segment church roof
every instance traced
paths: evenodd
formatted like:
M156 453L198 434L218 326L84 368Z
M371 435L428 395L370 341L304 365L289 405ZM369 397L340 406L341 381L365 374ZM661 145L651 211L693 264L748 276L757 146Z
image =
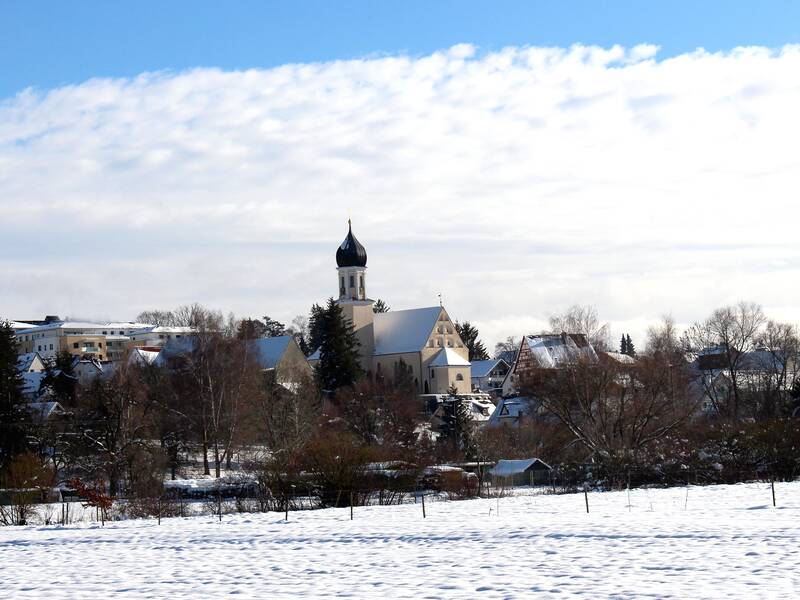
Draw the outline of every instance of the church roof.
M346 237L336 252L336 261L338 267L366 267L367 259L367 254L364 247L355 237L352 232L352 227L350 221L348 221L349 230Z
M412 352L418 352L425 346L429 337L435 326L442 310L440 306L398 311L392 311L374 314L374 323L375 355L392 354Z
M429 364L430 367L442 367L465 366L470 366L471 363L465 359L452 349L448 348L444 348L440 350Z

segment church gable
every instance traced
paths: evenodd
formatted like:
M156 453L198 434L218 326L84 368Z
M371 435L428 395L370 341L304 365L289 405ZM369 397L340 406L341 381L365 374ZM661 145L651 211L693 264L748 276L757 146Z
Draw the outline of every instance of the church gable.
M426 348L440 349L445 348L464 348L463 342L454 324L445 310L441 307L435 324L428 336L427 342L425 344Z

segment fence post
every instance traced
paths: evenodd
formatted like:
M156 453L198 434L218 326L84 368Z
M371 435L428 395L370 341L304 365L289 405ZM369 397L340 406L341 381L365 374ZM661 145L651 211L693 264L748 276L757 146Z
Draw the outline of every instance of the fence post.
M586 509L587 515L589 512L588 493L588 489L586 485L584 485L584 492Z
M776 501L774 483L774 476L771 476L770 481L771 485L772 499L773 503L773 507L776 507Z
M350 519L352 522L353 518L353 494L351 490L350 495Z
M421 498L422 504L423 519L424 518L426 518L425 502L424 497L425 499L425 495L423 491Z

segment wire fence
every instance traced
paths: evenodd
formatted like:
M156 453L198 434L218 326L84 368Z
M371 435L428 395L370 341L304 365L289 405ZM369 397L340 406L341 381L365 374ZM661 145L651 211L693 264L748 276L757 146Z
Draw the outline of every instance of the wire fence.
M160 523L162 518L178 517L213 516L221 521L225 515L248 513L279 513L286 520L301 518L301 512L330 508L349 509L350 520L359 518L359 509L366 507L381 507L418 504L420 518L428 518L431 513L431 505L479 498L496 500L496 505L490 506L489 513L500 514L502 499L523 496L534 498L544 496L571 494L583 502L571 503L587 513L598 510L607 510L611 504L618 510L620 505L628 510L654 510L654 504L664 509L667 502L670 510L688 510L692 501L708 486L696 485L690 472L683 486L649 486L616 488L613 494L597 493L612 490L590 485L587 481L579 482L571 475L559 479L559 472L552 471L547 482L534 485L515 485L507 480L485 477L476 485L470 484L455 486L388 488L381 489L358 487L316 489L312 486L289 488L277 494L251 486L236 487L229 485L209 486L201 493L175 489L151 497L117 497L109 510L88 504L86 499L67 493L57 502L29 502L28 522L46 525L67 525L80 522L99 522L133 519L155 519ZM773 477L763 477L749 481L758 485L764 505L777 507L781 499ZM12 503L3 503L0 512L7 512ZM669 490L667 495L658 490Z

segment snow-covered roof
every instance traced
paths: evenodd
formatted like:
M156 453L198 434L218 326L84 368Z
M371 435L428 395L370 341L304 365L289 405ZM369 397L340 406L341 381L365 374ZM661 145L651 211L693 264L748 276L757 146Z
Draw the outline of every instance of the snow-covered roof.
M603 352L603 354L617 362L623 364L634 364L636 361L632 356L618 352Z
M378 313L374 315L374 321L375 355L394 354L412 352L417 352L423 348L435 326L442 310L440 306Z
M128 363L130 364L149 365L155 362L160 352L158 351L145 350L140 348L134 348L129 356Z
M26 371L21 374L23 381L23 386L22 390L24 395L29 396L36 396L40 391L42 382L46 374L45 372L30 372Z
M316 349L313 353L308 356L307 359L309 361L319 361L321 357L321 347Z
M254 356L262 369L268 369L275 368L285 353L290 343L293 339L291 335L256 339L251 341L251 346L254 352Z
M443 348L437 353L431 361L428 366L433 367L443 367L466 366L470 366L471 363L460 355L454 350L450 348Z
M582 334L541 334L537 335L525 336L524 340L530 349L536 362L540 368L557 368L566 364L572 363L582 358L594 362L598 361L598 356L592 346Z
M196 328L185 326L149 326L146 328L137 330L131 334L133 337L150 334L191 334L196 333Z
M17 331L17 334L22 333L36 333L53 330L64 329L93 330L139 330L152 328L152 325L132 322L121 322L101 323L74 321L59 321L37 326L32 324L30 328Z
M33 324L23 322L13 321L8 321L9 326L14 330L22 330L37 327ZM0 323L4 322L0 318Z
M496 367L500 363L504 363L508 368L508 363L500 358L491 359L479 361L472 361L471 378L480 378L488 376Z
M504 398L500 399L489 420L489 425L499 425L500 423L509 421L516 422L522 417L532 415L536 408L536 403L531 399L527 397L514 397L512 398Z
M55 413L56 414L64 414L65 412L62 406L57 402L52 401L48 402L31 402L26 405L26 407L30 412L35 414L38 418L46 419Z
M22 354L18 356L17 365L17 369L22 372L30 370L33 363L37 358L38 356L41 361L38 352L32 352L30 353Z
M496 465L491 469L490 473L495 476L506 477L526 472L530 468L535 465L539 466L542 468L550 469L551 467L537 458L509 460L504 459L498 461Z

